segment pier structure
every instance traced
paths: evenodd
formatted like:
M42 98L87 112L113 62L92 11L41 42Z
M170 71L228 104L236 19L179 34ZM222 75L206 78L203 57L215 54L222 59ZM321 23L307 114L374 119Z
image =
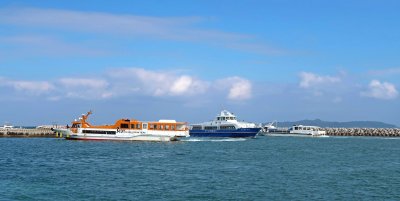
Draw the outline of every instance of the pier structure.
M56 137L56 135L54 131L50 128L31 128L33 129L25 128L14 128L10 129L0 129L0 137Z
M322 130L325 130L327 135L332 136L364 136L385 137L400 137L400 128L322 128Z

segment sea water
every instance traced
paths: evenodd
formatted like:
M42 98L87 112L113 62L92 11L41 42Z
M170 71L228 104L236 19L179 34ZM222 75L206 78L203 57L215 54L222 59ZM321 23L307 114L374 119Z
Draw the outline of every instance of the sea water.
M179 142L156 143L144 142L74 141L46 138L0 138L0 200L400 200L400 139L356 137L350 138L331 137L327 138L267 137L262 136L255 139L190 139Z

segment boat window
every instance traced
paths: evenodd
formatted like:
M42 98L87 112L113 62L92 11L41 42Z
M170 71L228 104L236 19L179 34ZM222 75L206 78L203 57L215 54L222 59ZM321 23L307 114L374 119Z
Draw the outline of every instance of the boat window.
M140 129L140 124L138 124L140 123L136 124L136 129Z
M135 129L135 125L133 124L131 124L131 129Z
M294 130L299 130L298 127L294 127Z
M129 124L121 124L120 127L123 128L129 128Z
M97 134L106 134L115 135L116 133L116 131L111 131L95 130L83 130L82 133Z
M200 126L193 126L192 129L195 130L201 130L203 128Z
M232 130L236 129L235 126L229 125L227 126L220 126L220 129L223 130Z
M217 117L217 120L220 120L220 117Z
M173 124L171 127L171 130L175 130L175 126Z
M165 130L169 130L170 126L169 125L165 125Z
M164 129L164 125L160 125L160 129L163 130Z
M143 124L143 129L147 129L147 124Z
M217 128L217 126L205 126L204 129L207 130L216 130Z

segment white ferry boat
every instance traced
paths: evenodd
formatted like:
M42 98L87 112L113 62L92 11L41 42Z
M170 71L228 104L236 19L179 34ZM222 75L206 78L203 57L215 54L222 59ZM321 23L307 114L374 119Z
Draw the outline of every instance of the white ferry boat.
M1 129L13 129L14 127L14 126L8 123L6 123L1 127L0 128Z
M137 141L175 141L182 137L189 137L189 130L186 122L177 122L174 120L162 120L151 122L146 122L133 119L123 119L117 120L115 124L111 125L104 125L94 126L87 122L87 117L93 113L89 112L87 114L83 114L79 119L72 122L72 126L65 129L53 129L57 134L62 136L69 140L114 140Z
M263 135L272 136L301 136L320 137L329 137L326 135L326 131L322 130L320 127L314 126L295 125L288 129L287 129L272 127L264 127Z
M245 122L238 121L236 116L232 113L226 110L222 110L216 117L213 121L206 122L197 124L191 124L190 129L190 136L193 137L235 137L239 138L248 137L255 137L258 132L259 132L261 128L257 126L253 123Z

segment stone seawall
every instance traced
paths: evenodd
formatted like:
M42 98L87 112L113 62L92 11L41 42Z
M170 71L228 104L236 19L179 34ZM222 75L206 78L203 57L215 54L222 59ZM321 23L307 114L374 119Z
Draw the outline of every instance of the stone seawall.
M326 131L327 135L332 136L365 136L386 137L400 137L400 128L323 128L321 129Z
M12 129L0 129L0 137L56 137L55 133L49 128L45 128L35 129L37 128L31 129L14 128Z

